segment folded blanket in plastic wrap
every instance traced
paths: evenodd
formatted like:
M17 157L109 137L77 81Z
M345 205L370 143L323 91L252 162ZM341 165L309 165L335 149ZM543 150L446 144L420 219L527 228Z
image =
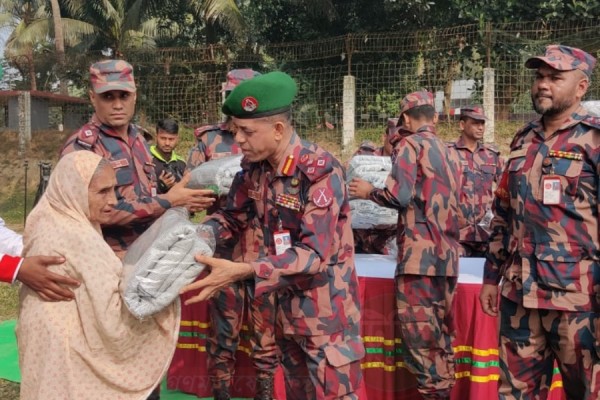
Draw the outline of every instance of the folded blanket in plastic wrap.
M177 207L169 210L162 216L131 245L124 259L124 276L121 286L121 293L127 307L132 314L140 319L150 316L166 307L174 301L178 301L180 288L194 281L203 270L205 266L196 262L194 256L199 253L212 256L215 248L214 239L205 239L213 235L201 234L203 230L211 230L207 226L195 224L189 221L189 214L185 208Z
M243 155L234 155L211 160L201 164L192 170L190 180L187 187L194 189L207 188L212 188L217 187L219 196L228 194L234 177L241 169L240 163Z
M350 203L353 229L385 229L397 224L398 214L396 210L380 206L370 200L356 199L350 199ZM392 164L389 156L356 155L350 161L347 170L347 181L349 182L356 177L364 180L370 183L375 187L384 189L386 180L391 170Z
M357 155L351 158L347 170L347 181L349 182L355 177L362 179L370 183L377 188L383 188L385 185L385 181L391 170L391 158L388 156Z

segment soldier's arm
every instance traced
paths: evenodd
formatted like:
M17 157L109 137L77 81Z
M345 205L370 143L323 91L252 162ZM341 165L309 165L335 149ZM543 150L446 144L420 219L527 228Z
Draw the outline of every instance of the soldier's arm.
M248 188L252 184L246 172L242 171L237 174L233 179L232 186L228 194L225 206L219 209L204 219L203 224L210 226L213 230L217 246L230 246L235 244L240 235L248 225L252 214L253 207L253 200L248 197Z
M191 171L192 170L199 165L207 161L206 158L206 147L205 143L201 140L197 138L197 143L191 148L188 155L188 159L186 165L186 169Z
M484 269L483 284L496 285L500 282L501 276L501 267L507 260L509 255L508 252L510 236L508 231L510 199L508 189L508 171L505 170L496 190L492 206L494 217L490 225L491 234L489 241L489 249Z
M400 210L408 206L414 196L415 184L417 176L417 164L418 152L415 146L414 146L404 139L403 144L398 149L396 158L389 176L387 176L385 188L371 191L369 198L376 203L384 207L393 208Z

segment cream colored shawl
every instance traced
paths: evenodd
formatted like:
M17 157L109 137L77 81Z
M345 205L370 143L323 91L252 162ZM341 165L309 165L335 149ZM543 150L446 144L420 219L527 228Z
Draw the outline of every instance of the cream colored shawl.
M21 290L19 322L16 329L22 378L21 400L114 399L144 399L160 381L167 369L174 352L179 328L179 306L177 302L151 318L141 321L134 318L124 306L118 287L122 276L122 263L102 238L100 227L89 222L88 186L102 157L87 151L79 151L67 155L58 162L51 176L47 190L28 218L24 236L24 255L63 255L67 260L65 264L50 268L56 272L68 275L83 283L75 290L76 300L68 302L45 302L24 285Z

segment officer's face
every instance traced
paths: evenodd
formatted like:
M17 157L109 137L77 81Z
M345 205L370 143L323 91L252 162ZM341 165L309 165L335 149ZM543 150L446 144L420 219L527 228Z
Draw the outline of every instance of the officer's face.
M241 119L233 117L232 122L234 126L232 130L235 134L235 140L239 145L245 158L251 162L255 162L265 160L273 156L277 150L281 137L282 123L273 121L271 118Z
M88 190L89 219L92 223L105 224L109 222L117 202L115 194L116 176L112 167L108 163L95 172L90 183Z
M135 110L136 93L114 90L99 94L90 90L90 99L95 110L97 118L104 124L114 128L118 131L122 129L127 129L128 125L132 118Z
M531 93L534 109L540 114L546 116L551 116L558 115L569 109L580 101L587 90L589 83L586 76L580 70L568 71L559 71L550 67L545 64L541 64L537 70L535 80L532 87Z
M472 118L466 117L460 121L460 128L464 137L471 140L478 141L482 139L484 134L485 128L485 121L481 120L477 120Z
M162 130L158 130L156 137L156 145L159 150L164 154L168 154L172 153L178 142L179 138L177 134L173 134Z

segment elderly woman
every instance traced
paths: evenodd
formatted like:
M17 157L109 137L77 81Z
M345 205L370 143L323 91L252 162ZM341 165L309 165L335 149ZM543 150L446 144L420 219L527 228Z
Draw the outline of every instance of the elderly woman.
M21 400L81 399L145 399L159 382L167 369L175 348L179 319L179 307L176 303L150 318L140 321L133 317L123 304L119 289L123 267L121 262L102 238L100 227L110 216L116 201L114 190L116 182L115 173L109 163L96 154L86 151L79 151L64 156L55 167L46 192L27 220L24 236L24 256L44 254L63 256L67 262L51 269L80 281L82 285L74 290L76 298L70 302L45 302L34 292L25 286L21 289L19 322L17 328L20 364L22 376Z

